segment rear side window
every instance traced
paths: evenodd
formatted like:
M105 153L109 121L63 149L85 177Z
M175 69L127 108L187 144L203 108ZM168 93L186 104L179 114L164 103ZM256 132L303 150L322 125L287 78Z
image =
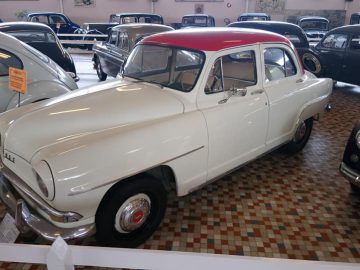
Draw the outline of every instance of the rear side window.
M0 50L0 76L8 76L9 72L9 67L11 67L19 69L23 69L23 64L21 60L15 55L5 50L1 49Z
M297 72L297 70L293 60L289 53L285 50L280 48L268 48L264 50L265 72L265 76L267 81L272 81L286 78L295 75Z
M326 37L323 41L321 45L326 48L340 49L344 49L346 45L347 37L347 35L343 34L330 34L330 35Z

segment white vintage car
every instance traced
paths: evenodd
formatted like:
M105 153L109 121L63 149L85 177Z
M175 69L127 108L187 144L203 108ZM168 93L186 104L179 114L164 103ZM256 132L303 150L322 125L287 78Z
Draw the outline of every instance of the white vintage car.
M100 245L134 247L145 241L157 228L165 213L168 189L175 187L178 196L183 196L238 167L283 144L291 152L297 152L305 146L312 129L313 119L318 119L328 104L333 82L329 79L318 79L304 70L292 45L285 37L265 31L217 28L213 29L189 29L158 34L146 38L136 46L125 65L122 79L79 90L54 99L23 107L5 113L0 116L2 174L1 183L1 198L16 217L18 228L28 227L49 240L59 235L66 239L82 237L95 233Z
M26 70L27 72L27 93L20 95L20 105L23 105L50 98L64 94L78 88L73 78L54 62L49 58L32 47L7 34L0 32L0 112L19 106L19 94L9 89L8 85L9 77L9 67Z

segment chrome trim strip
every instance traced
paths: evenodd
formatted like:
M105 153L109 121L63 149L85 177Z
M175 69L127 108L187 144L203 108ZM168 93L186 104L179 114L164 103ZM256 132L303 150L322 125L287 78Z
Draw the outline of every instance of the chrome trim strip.
M33 201L36 206L50 216L55 218L55 220L59 221L59 218L63 220L60 222L73 222L77 221L83 217L79 214L74 212L65 212L59 211L48 205L46 201L44 200L27 185L24 181L8 168L4 164L0 158L0 171L3 176L15 187L19 189L29 200Z
M348 166L343 162L341 162L339 170L341 174L347 178L350 182L359 187L360 187L360 174L357 173Z
M192 153L201 149L205 147L204 145L185 153L170 159L152 166L147 168L140 171L135 172L115 180L101 184L102 185L95 186L91 188L82 190L81 191L71 192L67 195L70 196L74 196L88 192L105 186L115 183L124 179L135 175L146 171L154 168L163 164L170 162L174 160L182 157Z
M73 228L63 228L55 226L45 219L32 213L31 209L28 208L26 204L22 199L16 200L15 192L13 192L8 180L2 175L0 175L0 198L15 217L16 225L18 229L22 232L26 232L30 228L31 229L44 238L48 240L55 240L59 236L66 240L67 239L81 238L89 236L94 234L96 229L94 224L92 223Z

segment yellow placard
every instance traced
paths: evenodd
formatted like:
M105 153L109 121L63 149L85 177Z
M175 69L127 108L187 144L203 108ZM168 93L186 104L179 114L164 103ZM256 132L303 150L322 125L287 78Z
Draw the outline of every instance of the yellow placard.
M25 94L27 90L27 72L24 70L19 69L15 68L9 67L9 81L8 85L9 89Z

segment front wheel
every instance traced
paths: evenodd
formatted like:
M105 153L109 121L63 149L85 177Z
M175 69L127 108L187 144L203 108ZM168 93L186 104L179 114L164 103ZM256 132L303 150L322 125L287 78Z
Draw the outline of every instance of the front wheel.
M98 77L100 81L105 81L107 77L107 75L103 70L101 66L100 60L97 58L96 57L95 66Z
M136 247L146 241L153 233L157 228L161 222L165 213L167 198L166 191L162 183L158 180L145 174L137 177L121 181L110 189L100 204L95 217L96 227L96 238L99 244L105 246L122 247L131 248Z
M285 144L285 151L292 154L296 153L302 150L305 146L310 136L312 130L313 124L313 117L308 119L300 122L298 125L293 138L286 146Z

